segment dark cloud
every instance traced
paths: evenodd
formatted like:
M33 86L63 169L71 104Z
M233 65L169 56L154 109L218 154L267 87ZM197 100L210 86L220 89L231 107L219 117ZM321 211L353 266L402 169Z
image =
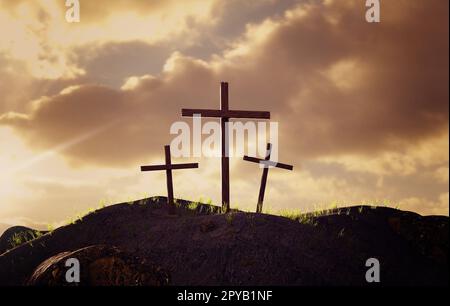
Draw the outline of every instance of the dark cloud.
M173 121L179 118L183 97L185 101L205 101L205 93L193 91L190 84L199 80L201 74L198 70L197 79L189 81L184 74L180 78L171 74L170 82L179 83L177 90L173 90L162 80L152 78L141 81L140 85L133 90L118 90L103 86L91 85L84 85L72 88L63 93L41 99L29 116L10 114L0 117L2 123L14 126L25 138L32 147L43 149L51 148L82 139L83 141L73 146L68 147L64 152L71 161L85 163L97 163L103 165L128 165L137 160L145 160L155 151L159 152L163 144L170 142L169 128ZM204 69L205 84L210 78L208 70ZM214 91L211 83L210 92Z
M425 2L398 1L383 3L383 21L378 24L369 24L362 21L359 10L346 10L340 7L341 2L336 2L335 9L341 11L338 26L332 26L326 23L319 8L309 15L310 20L304 20L293 26L296 30L286 31L282 40L293 41L296 36L298 44L281 50L291 58L300 57L308 58L307 65L313 64L312 69L299 67L301 72L314 75L303 85L313 94L306 94L304 99L300 100L293 112L301 119L295 126L301 151L310 151L315 154L335 154L339 152L360 151L367 153L390 149L394 150L408 143L414 143L440 132L448 126L448 2L438 0ZM345 73L358 77L361 72L361 79L355 79L358 85L348 90L342 90L316 74L328 65L339 60L356 60L356 66ZM311 31L299 25L312 24L319 29L316 38L311 36ZM300 65L304 61L297 61Z
M78 67L86 71L86 77L99 83L117 88L121 86L126 78L132 76L138 76L148 74L158 74L162 69L166 60L175 49L175 48L167 44L152 45L141 41L134 41L119 43L111 42L98 45L96 44L85 45L78 48L72 52L71 61Z
M11 112L24 112L28 110L31 102L32 101L46 95L52 95L56 94L66 87L75 84L85 83L90 81L85 77L81 77L74 79L65 78L53 79L37 78L32 76L27 69L26 64L21 61L12 59L0 53L0 113Z
M181 51L185 54L207 60L213 55L222 53L223 50L230 47L246 30L247 26L254 24L258 24L269 18L278 19L283 17L285 11L299 3L306 2L303 0L294 0L274 1L270 0L254 1L230 0L228 1L215 1L210 14L214 21L214 26L210 27L205 27L194 19L189 20L191 27L199 32L199 39L193 42Z

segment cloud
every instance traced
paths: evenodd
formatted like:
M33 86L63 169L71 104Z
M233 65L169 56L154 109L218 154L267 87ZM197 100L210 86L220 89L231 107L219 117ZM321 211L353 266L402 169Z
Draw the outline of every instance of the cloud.
M59 146L105 126L109 127L90 138L61 152L74 162L119 166L129 165L138 160L143 160L165 144L170 142L169 128L174 120L180 117L180 109L183 102L179 97L184 97L184 101L205 101L205 93L191 90L191 84L201 79L210 84L210 94L214 91L215 84L210 80L211 73L201 63L188 61L183 61L184 69L177 63L177 69L192 71L196 69L197 74L195 78L189 81L183 73L170 73L163 79L151 77L138 78L139 81L131 91L127 86L118 90L103 86L95 85L87 85L73 86L53 96L43 97L33 102L33 110L30 114L7 113L0 116L0 122L14 127L28 142L32 147L44 150ZM165 84L168 82L179 84L176 91Z
M449 215L449 192L445 193L442 193L436 201L430 201L424 198L412 197L400 201L399 206L400 209L405 210L414 211L426 215Z
M176 49L174 45L165 43L155 44L151 44L137 40L128 42L108 42L99 44L97 43L88 44L75 48L75 51L71 53L71 63L86 71L86 78L92 81L116 88L120 87L125 79L131 76L138 76L148 74L156 74L160 73L166 61L169 57Z
M444 12L448 5L440 1L434 1L411 6L405 1L388 2L383 4L383 22L374 26L360 21L361 15L355 4L348 10L344 4L357 3L349 1L334 1L327 8L311 7L284 32L280 39L291 42L288 47L264 51L272 57L302 64L297 72L302 75L297 95L292 102L292 119L300 118L294 128L286 127L298 136L300 153L308 154L334 155L350 151L372 155L389 150L396 151L404 146L439 133L448 126L448 86L444 84L448 81L447 58L444 54L448 51L448 28L443 26L449 16ZM434 11L433 20L423 23ZM296 62L293 58L306 58Z
M29 74L37 78L49 79L68 78L77 78L84 75L85 71L80 67L70 62L73 52L87 45L120 42L131 42L137 40L151 44L167 41L177 41L178 45L187 44L194 33L191 29L192 24L205 25L210 23L209 13L214 1L207 1L193 0L180 2L176 1L108 1L104 0L96 1L81 1L81 23L68 23L65 19L66 10L65 1L54 0L42 1L14 1L1 0L0 5L0 26L9 31L3 31L0 52L7 54L8 58L22 62L25 66Z
M105 0L98 0L94 2L89 0L80 0L81 14L83 22L97 23L103 19L107 19L124 12L132 12L144 16L152 14L157 15L164 15L167 19L192 15L197 14L207 14L209 10L209 4L202 0L189 0L181 2L174 0L154 0L150 1L134 0L117 0L113 1ZM59 1L59 4L63 10L65 7L63 3ZM170 11L170 15L166 13Z
M408 176L413 175L424 169L434 168L438 167L434 176L441 180L445 180L445 171L446 167L441 167L442 164L448 163L449 150L448 135L448 131L443 131L442 133L410 145L406 145L400 148L396 151L386 151L379 154L370 156L352 155L342 155L319 158L320 161L326 163L335 163L343 166L349 171L370 173L381 176L387 175L404 176Z
M347 153L373 155L386 151L395 151L442 132L448 124L448 54L447 2L431 1L410 6L408 1L384 2L383 22L376 25L365 23L357 1L328 1L323 4L305 4L288 11L282 19L271 20L249 27L246 36L236 42L234 47L210 61L204 61L174 53L167 61L162 74L142 81L131 90L121 90L95 85L82 85L70 92L42 98L26 119L3 116L0 123L13 126L37 147L51 147L118 118L124 121L106 134L99 135L64 153L79 162L124 165L139 159L164 143L161 138L168 139L168 128L171 122L178 120L181 107L217 107L217 84L223 79L231 82L231 107L270 110L282 129L281 144L288 158L330 156Z
M449 183L449 167L447 166L442 166L444 167L440 167L434 171L434 176L438 181L442 183L447 184Z

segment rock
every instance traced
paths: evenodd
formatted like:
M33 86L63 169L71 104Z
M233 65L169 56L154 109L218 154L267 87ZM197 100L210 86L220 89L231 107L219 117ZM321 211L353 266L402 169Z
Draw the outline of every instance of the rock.
M96 245L77 250L73 252L64 252L54 256L46 260L37 267L27 282L28 285L49 286L66 286L70 285L91 286L161 286L168 285L170 281L168 273L163 271L157 266L148 262L144 259L138 258L115 247L111 247L103 245ZM80 283L68 283L65 277L67 270L71 268L64 265L69 258L76 258L80 264Z

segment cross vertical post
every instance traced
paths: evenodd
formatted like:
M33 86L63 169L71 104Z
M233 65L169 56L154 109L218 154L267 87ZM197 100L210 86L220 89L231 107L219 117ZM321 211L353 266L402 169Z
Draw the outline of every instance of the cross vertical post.
M264 167L262 176L261 181L260 189L258 198L257 209L257 213L261 213L262 211L263 202L267 180L269 168L270 167ZM265 160L270 160L270 157L272 148L272 144L268 142L267 146L267 150Z
M168 203L171 207L174 204L173 187L172 173L172 169L169 167L166 170L166 176L168 195ZM171 146L167 145L163 148L165 148L165 161L167 166L171 165L171 158L170 147Z
M221 160L222 182L222 207L224 211L228 211L230 207L230 196L229 173L229 135L228 126L229 118L225 117L221 117L221 151L222 155ZM228 83L224 82L221 82L220 95L220 106L222 112L227 112L229 108L228 95Z
M229 108L228 86L228 82L221 82L220 93L220 109L182 109L182 116L191 117L198 115L203 117L218 118L220 119L221 127L221 164L222 186L222 210L226 213L230 207L230 194L229 171L229 128L228 123L231 118L262 119L270 119L270 112L262 111L231 110Z

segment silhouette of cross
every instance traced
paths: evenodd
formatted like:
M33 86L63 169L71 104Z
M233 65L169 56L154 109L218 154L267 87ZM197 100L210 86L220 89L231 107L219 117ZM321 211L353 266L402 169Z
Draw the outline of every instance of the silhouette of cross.
M230 207L230 194L229 171L229 151L228 123L230 118L264 119L270 119L270 112L260 111L254 111L232 110L229 109L228 93L228 82L221 82L220 93L220 110L202 109L182 109L182 116L192 117L195 115L199 115L203 117L207 117L220 118L221 124L221 163L222 185L222 208L226 213Z
M171 160L170 145L167 145L164 147L165 151L165 165L153 165L141 166L141 171L157 171L166 170L166 176L168 196L168 200L169 208L170 212L174 212L174 206L173 208L174 200L173 191L172 170L185 169L194 168L198 168L198 163L171 164Z
M264 197L267 180L269 167L275 167L284 169L289 170L293 170L293 166L281 163L270 161L270 157L272 148L272 144L268 143L267 146L266 158L264 159L246 156L243 157L244 160L264 165L259 194L256 213L261 213L262 211Z

